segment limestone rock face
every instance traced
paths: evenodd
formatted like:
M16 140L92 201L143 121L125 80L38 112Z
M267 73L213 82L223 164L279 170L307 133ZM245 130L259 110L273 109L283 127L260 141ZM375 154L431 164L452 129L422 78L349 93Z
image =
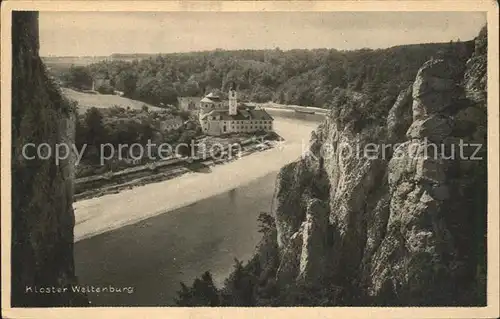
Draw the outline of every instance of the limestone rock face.
M281 248L281 257L279 267L277 273L277 279L282 282L294 282L296 279L299 272L300 262L300 256L303 243L303 227L302 227L290 237L287 242L287 246Z
M282 168L278 176L275 190L276 198L273 202L273 211L275 214L275 220L278 232L277 237L278 246L281 248L287 246L290 238L298 229L302 223L305 215L305 208L302 202L302 196L308 183L312 178L311 174L305 170L306 166L300 162L294 162ZM286 198L290 200L282 201L281 198ZM293 212L293 214L286 214L283 212Z
M309 282L320 280L324 272L325 258L327 250L326 245L328 219L329 211L328 206L322 201L317 199L313 199L308 202L307 211L302 233L302 243L299 268L299 279Z
M425 63L418 72L412 87L402 91L393 106L388 112L385 130L388 134L380 142L400 143L387 153L377 150L374 157L345 152L362 148L371 140L371 131L353 131L351 123L343 123L336 118L350 112L349 107L362 109L361 101L352 98L342 110L333 111L312 135L309 155L283 168L278 176L273 207L276 222L281 260L277 281L305 282L340 287L344 294L341 299L380 305L477 305L485 303L485 281L481 279L485 272L486 178L486 151L485 146L475 154L483 160L472 160L459 155L472 155L471 148L460 149L460 143L486 143L486 107L485 103L486 87L481 83L486 67L485 50L476 50L467 63L463 60L434 59Z
M438 143L440 142L449 135L451 131L451 127L447 118L442 116L432 116L424 119L415 120L410 127L406 135L408 139L423 139L428 138L430 141Z
M393 107L389 111L387 119L387 123L388 137L389 141L394 142L399 142L397 139L402 137L403 133L410 125L412 121L413 114L412 113L412 85L410 87L400 93Z
M430 114L436 113L444 110L452 104L460 93L460 87L458 86L461 74L463 74L464 66L457 63L451 63L440 59L428 61L422 66L417 75L413 87L413 119L415 120L424 118Z
M475 53L467 62L467 69L464 76L465 84L465 91L467 98L481 105L486 106L487 70L487 30L485 26L481 31L475 42Z
M33 12L14 12L12 24L13 29L12 134L12 300L12 306L81 306L87 303L86 297L69 293L56 293L46 294L26 292L27 287L35 288L46 287L67 287L75 283L73 255L73 238L74 216L72 205L73 201L74 155L56 165L53 158L46 160L25 158L22 154L23 145L30 143L36 144L47 143L54 149L55 143L73 143L75 131L75 116L69 104L63 100L58 90L50 81L38 54L38 15Z

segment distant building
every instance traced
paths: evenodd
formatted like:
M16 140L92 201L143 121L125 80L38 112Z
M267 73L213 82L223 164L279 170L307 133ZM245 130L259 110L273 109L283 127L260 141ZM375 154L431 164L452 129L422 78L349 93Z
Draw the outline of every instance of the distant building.
M178 104L180 109L186 111L197 111L199 108L201 97L178 97Z
M213 93L211 93L201 99L199 109L199 119L202 130L205 134L215 136L232 133L238 133L264 131L272 131L274 119L263 109L252 106L242 103L238 103L237 98L237 92L233 83L229 92L228 101L223 101L220 97Z

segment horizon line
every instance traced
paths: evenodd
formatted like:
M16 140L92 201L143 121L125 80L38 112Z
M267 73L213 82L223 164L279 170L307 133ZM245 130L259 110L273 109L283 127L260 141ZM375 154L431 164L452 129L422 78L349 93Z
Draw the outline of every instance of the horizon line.
M442 44L450 43L451 42L456 43L458 42L465 43L473 41L478 37L476 36L467 40L460 39L443 42L431 42L413 43L401 44L385 47L375 47L373 48L365 47L350 49L340 49L320 47L316 48L302 48L282 49L278 47L272 48L268 48L254 49L250 48L230 49L217 48L213 49L205 50L181 51L167 52L129 52L131 53L117 52L111 53L107 55L50 55L39 55L43 58L65 58L106 57L113 57L113 55L134 55L141 56L139 55L151 56L183 54L198 53L225 52L250 51L271 51L278 50L282 52L299 51L308 51L331 50L339 52L349 52L365 50L369 50L373 51L378 50L385 50L398 47L407 46Z

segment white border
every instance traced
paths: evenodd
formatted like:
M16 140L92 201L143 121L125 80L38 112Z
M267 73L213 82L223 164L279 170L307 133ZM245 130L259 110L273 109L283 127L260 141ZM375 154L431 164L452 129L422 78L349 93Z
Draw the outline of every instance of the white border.
M228 318L239 317L244 318L265 317L293 319L298 318L331 318L335 316L354 318L378 317L383 318L493 318L499 316L499 215L499 173L499 153L498 64L498 4L494 1L465 1L281 1L154 1L10 1L2 3L1 22L2 45L1 50L1 80L2 86L1 107L1 160L2 264L2 313L7 318L68 318L79 317L86 318L91 316L129 318L145 317L152 318ZM436 308L416 307L412 308L368 307L361 307L308 308L304 307L282 308L182 308L168 307L62 308L10 308L10 248L11 218L10 214L11 196L10 182L11 178L10 166L11 112L11 40L11 14L12 10L58 11L262 11L487 11L488 27L488 202L488 306L476 308L462 307Z

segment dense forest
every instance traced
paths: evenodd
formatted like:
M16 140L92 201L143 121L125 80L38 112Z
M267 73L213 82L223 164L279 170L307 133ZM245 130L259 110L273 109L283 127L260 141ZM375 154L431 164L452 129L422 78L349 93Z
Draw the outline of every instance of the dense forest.
M123 92L127 97L155 105L175 104L178 96L199 96L209 91L218 90L225 92L230 82L236 82L242 99L257 102L273 101L278 103L320 107L325 107L334 96L334 88L347 89L361 93L366 93L376 99L393 98L413 80L419 67L430 58L452 53L468 52L467 48L472 42L451 42L449 43L396 46L388 49L344 51L331 49L297 50L283 51L278 48L271 50L250 50L228 51L220 50L201 52L163 54L146 57L142 55L131 61L129 56L120 61L120 55L115 55L106 60L86 66L72 66L69 70L56 75L67 86L78 88L90 88L93 78L109 78L112 89ZM103 92L113 91L104 87Z

